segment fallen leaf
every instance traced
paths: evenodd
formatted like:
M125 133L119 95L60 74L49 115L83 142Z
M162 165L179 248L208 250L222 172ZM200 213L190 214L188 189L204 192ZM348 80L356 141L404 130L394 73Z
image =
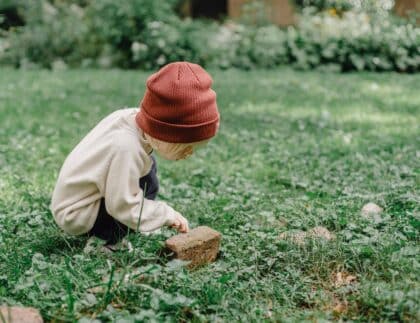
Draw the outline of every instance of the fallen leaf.
M342 302L338 301L335 305L333 309L333 313L336 315L338 315L344 313L348 310L348 306L347 303Z
M335 317L339 317L344 313L348 311L348 304L347 300L342 300L337 296L338 295L332 294L332 298L330 302L325 304L323 308L324 311L332 312L332 313Z
M113 307L118 309L119 308L123 308L124 306L125 305L112 301L111 304Z
M357 277L346 272L338 272L334 274L332 279L334 287L338 288L344 286L346 286L352 283L356 282Z
M87 293L88 292L93 294L104 293L104 288L101 286L97 286L87 289Z

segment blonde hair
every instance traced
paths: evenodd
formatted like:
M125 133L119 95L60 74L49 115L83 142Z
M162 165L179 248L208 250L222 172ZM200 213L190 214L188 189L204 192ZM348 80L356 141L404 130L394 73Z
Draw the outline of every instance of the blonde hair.
M146 139L152 148L162 155L165 158L173 160L184 159L190 156L193 152L195 148L206 145L210 139L208 139L196 142L188 143L171 143L163 141L156 139L145 133L144 134Z

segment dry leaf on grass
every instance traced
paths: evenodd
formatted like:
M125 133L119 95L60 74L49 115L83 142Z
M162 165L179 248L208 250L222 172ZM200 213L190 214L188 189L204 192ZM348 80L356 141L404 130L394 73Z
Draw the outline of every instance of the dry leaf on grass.
M94 294L103 293L105 292L104 288L101 286L97 286L87 289L87 292Z
M112 301L111 304L113 308L119 309L124 307L124 304L122 304L118 302L118 303L114 301Z
M336 272L338 273L334 273L332 279L334 287L339 288L339 287L346 286L350 284L355 283L357 279L356 276L350 274L346 272Z
M348 303L346 299L342 299L337 295L333 292L330 292L330 294L331 298L329 302L324 304L323 309L324 311L328 312L332 312L332 313L335 317L339 317L343 314L347 312L349 307Z
M344 313L347 312L348 308L348 306L347 302L336 301L335 305L333 309L333 313L336 315L339 315Z

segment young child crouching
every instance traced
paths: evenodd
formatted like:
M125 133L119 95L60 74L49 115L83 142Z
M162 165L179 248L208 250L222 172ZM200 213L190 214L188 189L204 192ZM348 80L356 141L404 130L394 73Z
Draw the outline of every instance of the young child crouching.
M156 161L151 155L154 150L165 159L174 160L184 159L190 156L198 146L206 144L217 132L219 124L219 115L216 102L216 94L211 88L212 80L209 74L198 65L186 62L175 62L167 65L148 78L146 91L139 107L118 110L109 115L97 124L68 155L60 171L53 194L50 208L59 227L69 234L78 235L86 234L98 237L113 245L128 233L128 229L152 232L163 226L175 227L179 232L188 232L188 221L178 212L164 202L155 200L159 187L157 175Z

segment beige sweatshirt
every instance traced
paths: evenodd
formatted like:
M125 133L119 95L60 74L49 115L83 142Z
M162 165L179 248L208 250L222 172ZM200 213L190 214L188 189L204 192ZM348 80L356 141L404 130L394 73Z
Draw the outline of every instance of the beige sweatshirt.
M54 190L50 207L56 222L63 230L71 234L78 235L88 232L94 225L98 212L101 198L105 198L106 211L116 219L130 228L136 230L142 204L143 204L140 227L141 231L153 231L163 226L173 223L175 211L164 202L149 200L143 197L143 192L139 186L139 178L145 175L150 171L152 164L150 154L152 149L143 137L142 130L138 128L135 122L136 108L129 108L115 111L104 119L91 130L72 151L66 159L60 171L56 185Z

